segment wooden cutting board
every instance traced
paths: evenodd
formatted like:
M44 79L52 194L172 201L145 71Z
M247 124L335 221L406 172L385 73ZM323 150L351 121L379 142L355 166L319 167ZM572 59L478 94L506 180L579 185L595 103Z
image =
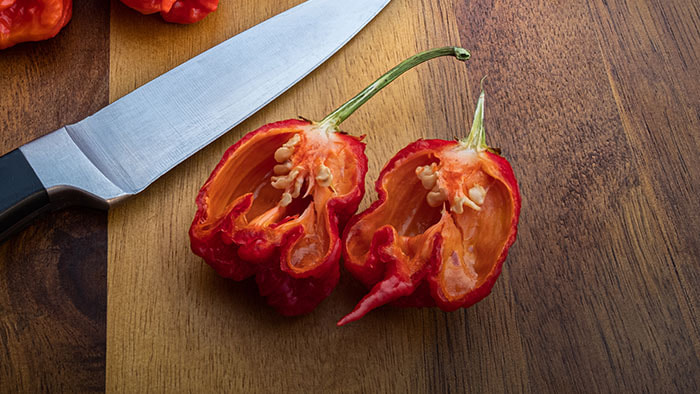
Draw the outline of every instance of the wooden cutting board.
M531 391L535 392L696 391L700 380L700 339L698 329L700 148L698 113L700 107L698 6L682 2L561 2L393 0L384 11L335 56L268 106L153 184L148 190L106 214L78 208L52 214L0 246L0 391L233 392L398 392ZM255 283L223 280L189 250L187 231L194 215L194 196L227 147L262 124L299 115L318 120L401 60L426 48L458 44L471 50L473 57L466 65L447 58L432 61L402 76L344 123L344 129L354 135L366 134L369 169L363 209L376 197L372 184L385 160L415 138L450 138L467 134L480 78L487 74L486 139L510 160L520 183L523 205L518 237L491 296L470 309L447 313L432 309L380 308L356 323L338 329L334 325L366 292L344 272L335 292L310 315L291 319L276 315L257 294ZM5 128L0 136L0 153L81 118L206 49L302 1L222 1L218 11L194 26L169 25L156 16L142 16L121 5L77 4L71 24L53 41L21 45L0 53L0 120Z

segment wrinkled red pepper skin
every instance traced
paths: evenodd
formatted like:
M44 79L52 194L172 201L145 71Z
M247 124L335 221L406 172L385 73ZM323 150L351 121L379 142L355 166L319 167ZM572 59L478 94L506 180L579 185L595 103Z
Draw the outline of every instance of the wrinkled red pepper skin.
M138 11L143 14L152 14L160 11L162 18L170 23L188 24L200 21L210 13L216 11L219 0L120 0L127 6Z
M431 307L436 306L445 311L453 311L457 309L470 307L489 295L501 271L509 249L516 240L521 200L517 181L510 165L506 159L490 151L481 152L493 166L492 170L498 172L500 180L507 186L511 193L513 208L509 232L503 248L487 276L481 284L469 291L467 295L459 300L451 301L442 293L438 284L437 276L441 263L441 254L443 246L443 239L440 233L432 239L431 254L423 269L410 275L406 271L403 261L394 254L387 252L386 246L393 244L395 232L389 224L381 227L374 233L366 259L362 260L353 259L352 255L348 250L349 234L355 225L383 205L393 203L387 199L387 192L383 187L384 179L395 170L400 163L412 156L427 152L432 152L457 145L458 141L448 141L437 139L423 140L421 139L410 144L397 153L383 168L375 184L378 198L368 209L352 217L343 231L343 255L345 268L356 278L372 290L358 305L354 311L338 323L342 325L358 319L376 307L386 304L401 307Z
M329 229L330 246L325 259L310 270L300 273L290 269L286 256L290 248L305 232L301 225L293 227L284 233L278 242L270 242L262 231L235 228L235 219L250 208L254 198L250 195L234 206L218 224L215 229L204 236L198 229L207 221L207 197L211 184L228 161L232 159L239 149L253 139L280 129L296 129L311 125L310 121L294 119L269 124L249 133L226 151L221 160L201 189L196 199L197 210L189 233L193 252L201 257L221 276L239 281L254 276L260 292L279 313L288 317L309 313L324 299L328 296L339 281L339 261L341 254L340 231L349 218L355 213L364 194L364 178L367 171L367 159L364 153L365 145L357 138L339 133L335 134L347 143L358 162L355 182L356 186L351 192L343 196L330 198L327 202L327 221Z
M452 56L461 61L469 60L470 54L466 49L458 47L441 47L419 53L403 61L317 123L304 120L291 120L270 124L248 134L227 151L202 188L196 200L198 209L190 230L191 247L194 253L204 258L220 275L237 280L255 276L261 295L283 315L297 315L310 312L332 291L339 279L339 260L342 253L340 234L344 224L355 213L364 194L364 179L368 168L362 139L341 132L338 126L358 108L389 83L414 66L439 56ZM398 281L397 288L411 288L402 281ZM393 284L385 279L384 286ZM398 275L402 266L396 265ZM369 269L370 276L377 270Z
M0 0L0 49L5 49L21 42L45 40L54 37L70 21L72 14L72 0Z
M393 242L393 236L386 226L375 233L367 260L361 263L353 260L347 250L347 241L343 243L343 257L346 262L345 267L354 276L368 287L371 287L385 277L385 266L393 266L383 260L396 261L393 256L382 253L380 246ZM345 228L343 236L344 241L348 239L348 230L354 226L359 221L373 212L387 201L387 192L382 186L384 177L395 169L397 163L414 153L423 150L433 150L451 143L453 141L448 141L436 139L429 140L419 139L399 151L384 167L375 183L375 189L377 193L377 199L364 211L352 217Z

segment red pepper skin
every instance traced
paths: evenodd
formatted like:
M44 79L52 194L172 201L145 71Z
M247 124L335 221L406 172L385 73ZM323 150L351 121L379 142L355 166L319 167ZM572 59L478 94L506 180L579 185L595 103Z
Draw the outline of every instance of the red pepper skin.
M373 309L386 304L405 307L423 307L436 306L446 311L469 307L488 295L500 273L510 247L516 239L521 200L516 179L509 163L502 157L485 149L478 154L478 164L492 182L503 185L502 195L507 194L506 203L509 222L497 232L503 245L486 272L481 268L474 286L466 292L462 291L459 296L449 297L444 290L452 286L441 278L441 269L452 262L443 261L445 251L456 250L454 238L448 246L443 236L447 231L435 232L421 241L420 246L400 248L396 245L409 245L396 240L400 235L395 226L386 222L393 221L383 217L379 209L390 210L392 205L407 206L405 201L396 201L397 192L395 184L393 200L387 190L387 179L395 175L404 166L414 166L418 158L425 157L424 163L440 158L440 153L459 147L458 141L432 140L417 140L400 151L385 166L375 184L378 198L367 210L353 217L345 228L343 236L343 255L346 269L372 290L351 313L339 321L338 325L343 325L358 319ZM418 182L418 190L412 191L413 194L426 192ZM421 254L415 250L423 250L426 244L430 253ZM416 209L429 209L427 204ZM440 215L455 215L444 211ZM369 246L365 246L370 238ZM442 223L443 216L438 223Z
M5 49L21 42L46 40L53 37L70 21L72 14L72 0L0 0L0 49Z
M267 298L267 302L283 315L292 316L311 312L321 301L327 297L338 282L341 250L340 229L356 210L364 194L364 179L367 169L367 159L364 153L364 144L357 138L339 133L332 133L333 143L347 148L344 162L353 168L330 168L335 174L347 173L350 178L343 181L343 185L335 185L340 195L327 196L325 189L318 192L315 185L312 201L301 198L293 201L305 201L309 204L301 213L301 206L294 207L295 202L288 206L293 214L259 225L255 224L256 217L246 217L255 202L253 194L229 195L225 209L209 207L211 203L221 205L220 197L232 170L226 168L239 160L251 160L260 155L260 146L279 146L292 135L313 129L311 133L319 132L311 122L304 120L288 120L266 125L250 133L228 149L196 197L197 210L190 231L191 247L194 253L200 256L222 276L236 280L242 280L254 275L261 294ZM315 250L315 243L301 244L308 231L328 239L326 250ZM259 191L264 181L269 182L270 169L273 163L263 169L258 181L255 174L248 176ZM300 245L307 245L303 252L309 249L319 258L295 261L296 253L303 249ZM301 221L308 209L320 210L317 222ZM313 155L304 153L300 160L308 160ZM270 210L283 209L270 202ZM260 190L260 204L267 204ZM304 141L298 149L305 153ZM326 208L318 206L312 204L324 204ZM256 153L247 156L248 151ZM254 167L258 163L248 163Z
M209 14L217 10L219 0L179 0L174 3L172 8L167 12L163 12L161 13L164 20L172 23L189 24L197 22L201 20Z
M200 21L210 13L216 11L219 0L120 0L126 5L144 14L152 14L160 11L162 18L170 23L189 24Z
M135 10L143 14L150 14L170 9L176 0L121 0L122 3Z
M254 275L261 295L283 315L293 316L310 312L329 294L338 282L341 250L340 230L357 209L364 194L364 180L367 170L367 160L361 139L341 132L338 126L357 109L385 86L406 71L423 62L441 56L452 56L461 61L469 60L470 54L466 49L457 47L442 47L419 53L401 62L318 123L302 120L289 120L266 125L250 133L227 150L196 198L198 208L189 233L193 252L202 257L222 276L240 280Z

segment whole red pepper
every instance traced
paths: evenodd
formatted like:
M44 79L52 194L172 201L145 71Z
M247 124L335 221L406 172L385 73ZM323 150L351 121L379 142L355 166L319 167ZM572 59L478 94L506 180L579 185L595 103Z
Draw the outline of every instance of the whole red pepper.
M164 20L174 23L187 24L198 22L209 14L217 9L219 0L120 0L126 5L144 14L151 14L160 12Z
M340 230L356 210L364 194L364 178L368 167L362 140L339 131L339 124L377 92L402 73L419 63L438 56L451 55L465 61L470 55L462 48L447 47L425 52L410 58L384 75L352 99L318 123L302 119L287 120L266 125L248 134L225 152L223 157L201 189L196 199L198 209L189 232L192 250L224 277L241 280L254 275L261 295L283 315L297 315L310 312L329 294L338 282L341 250Z
M405 147L386 164L375 185L379 198L367 210L353 217L348 224L343 235L343 251L346 269L372 289L351 312L337 323L341 325L357 320L373 309L388 303L400 306L437 306L446 311L469 307L489 294L499 274L509 248L515 241L521 202L517 181L508 161L486 145L483 124L484 94L482 90L470 135L462 141L420 140Z
M72 0L0 0L0 49L8 48L20 42L33 41L38 41L54 37L69 21L72 15Z

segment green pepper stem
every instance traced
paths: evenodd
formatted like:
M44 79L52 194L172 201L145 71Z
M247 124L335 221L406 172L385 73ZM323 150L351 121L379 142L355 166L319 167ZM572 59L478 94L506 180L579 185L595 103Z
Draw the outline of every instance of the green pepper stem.
M428 60L442 56L452 56L461 61L467 61L470 57L470 53L466 49L458 47L451 46L432 49L424 52L419 53L405 60L393 68L370 85L354 97L331 113L319 122L320 127L329 130L336 131L339 125L346 119L356 110L379 91L399 76L410 69Z
M468 149L479 151L482 151L488 149L485 141L484 116L484 110L485 94L482 86L481 93L478 100L471 129L469 134L466 138L459 141L461 145Z

